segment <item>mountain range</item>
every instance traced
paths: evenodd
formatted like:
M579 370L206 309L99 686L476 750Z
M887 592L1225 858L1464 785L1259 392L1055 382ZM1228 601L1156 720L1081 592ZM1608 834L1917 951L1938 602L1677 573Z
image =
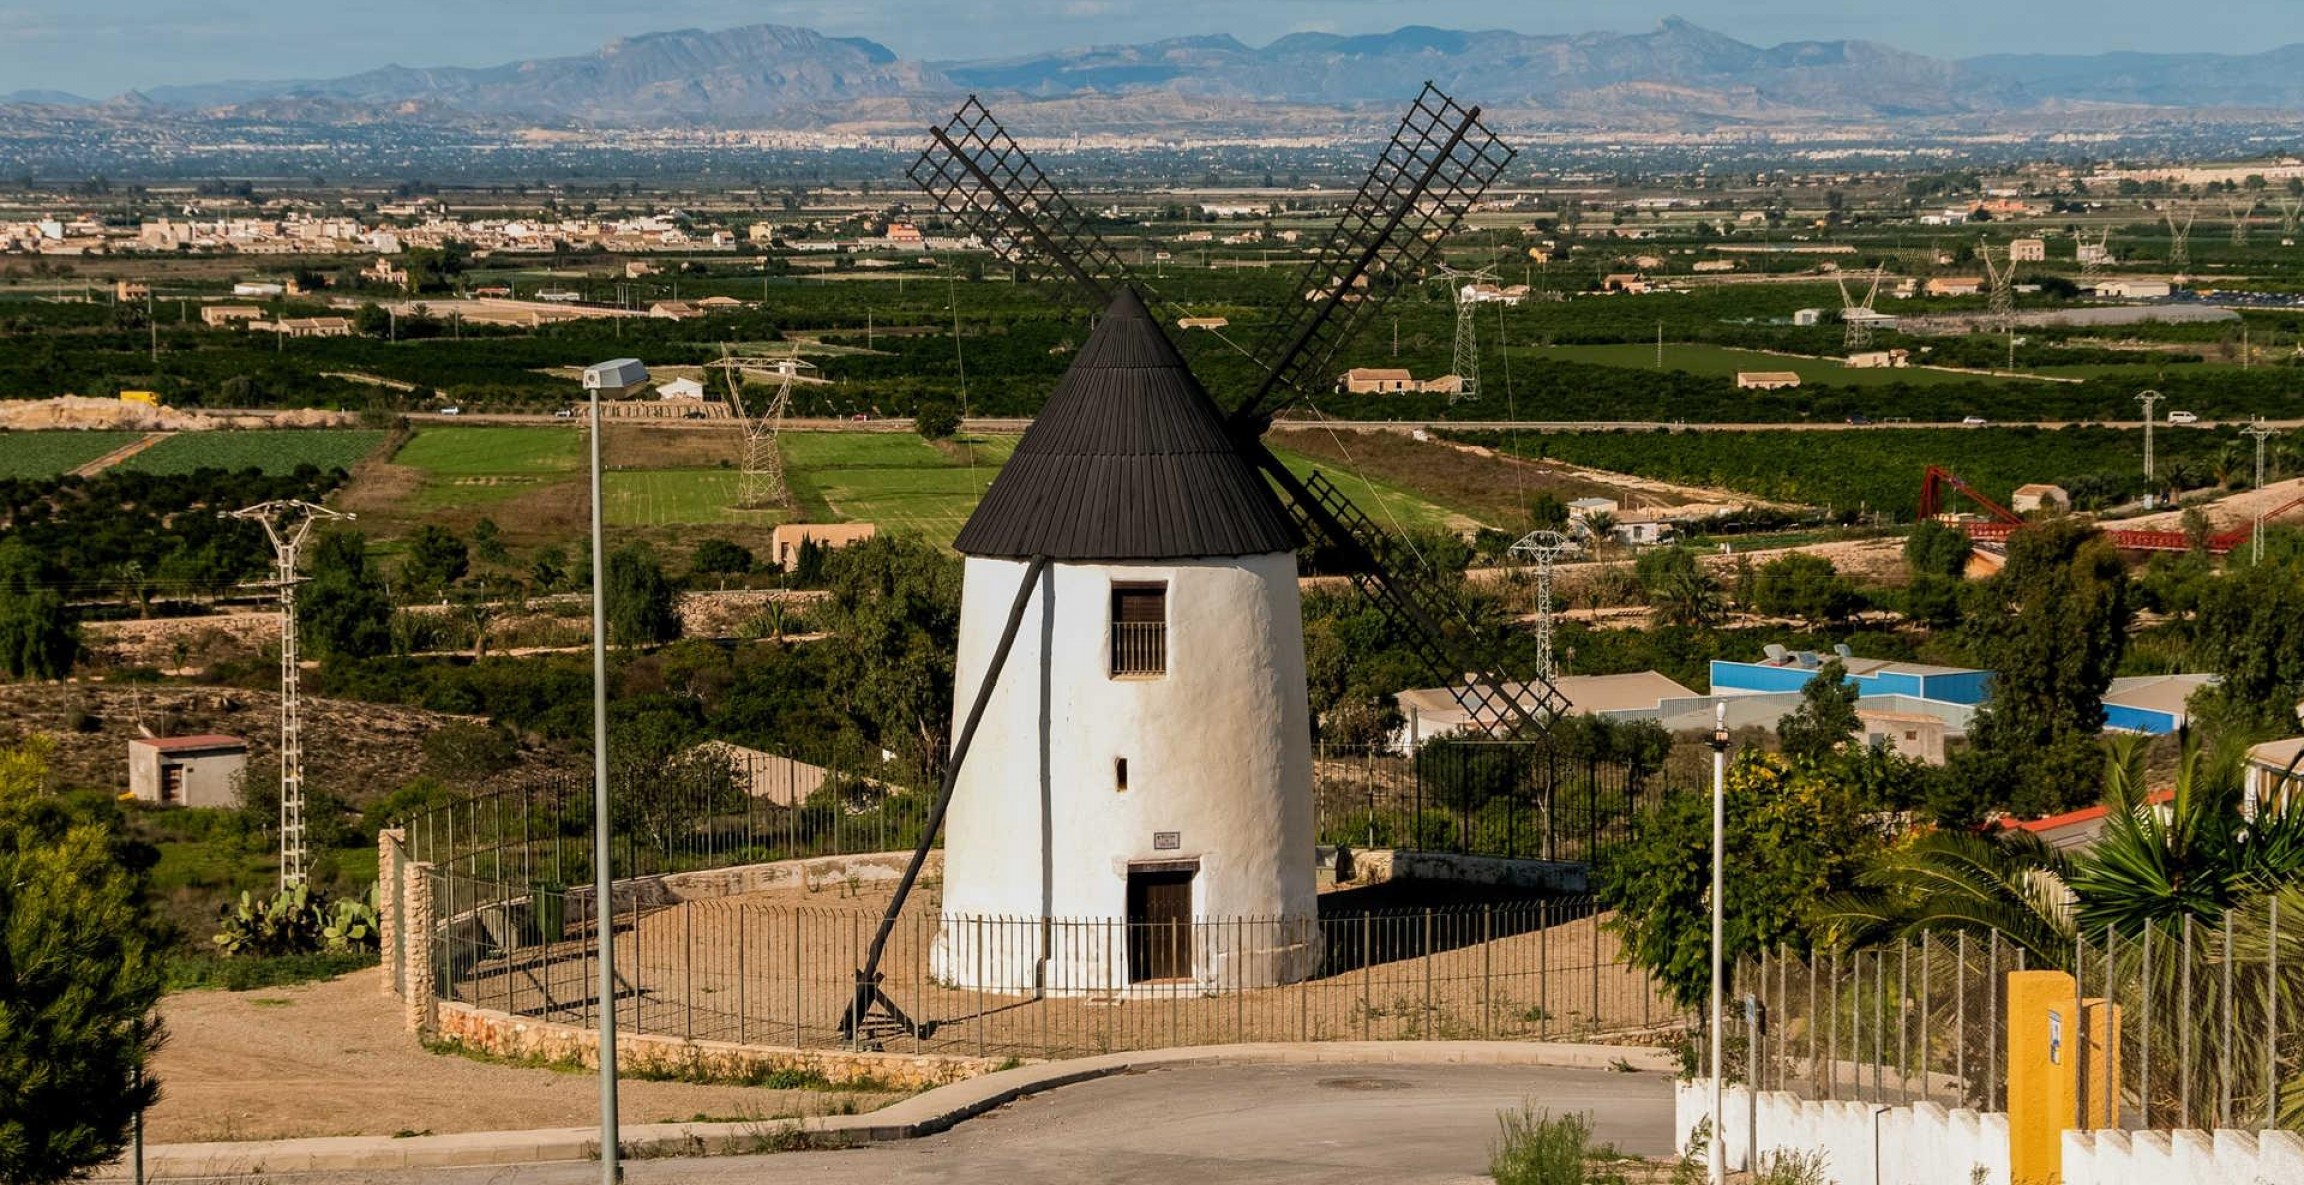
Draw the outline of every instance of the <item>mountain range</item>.
M2245 55L2122 53L2090 56L2002 55L1947 61L1863 40L1802 41L1761 48L1674 18L1647 32L1547 35L1409 27L1371 36L1295 33L1258 48L1221 34L970 61L907 61L876 42L775 25L654 33L615 41L590 54L475 68L386 67L335 79L225 82L156 88L114 97L102 106L195 115L339 122L460 120L565 126L845 129L916 126L966 90L1037 106L1041 122L1075 131L1128 130L1221 120L1291 128L1398 104L1427 78L1483 103L1501 119L1557 125L1713 127L1823 121L1847 123L2030 116L2149 117L2181 111L2304 112L2304 45ZM62 108L95 105L57 92L20 92L0 102Z

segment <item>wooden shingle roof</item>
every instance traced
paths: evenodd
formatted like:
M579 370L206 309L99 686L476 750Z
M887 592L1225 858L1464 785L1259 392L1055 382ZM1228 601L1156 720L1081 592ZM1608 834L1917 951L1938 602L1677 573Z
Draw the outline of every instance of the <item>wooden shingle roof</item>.
M1223 415L1132 289L1122 288L954 542L957 550L971 556L1088 561L1154 560L1255 555L1296 550L1302 536L1268 484L1238 449L1226 428Z

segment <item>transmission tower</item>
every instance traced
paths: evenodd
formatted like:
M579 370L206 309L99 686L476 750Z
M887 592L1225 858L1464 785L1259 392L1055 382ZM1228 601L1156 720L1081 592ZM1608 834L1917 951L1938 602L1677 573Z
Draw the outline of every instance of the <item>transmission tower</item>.
M2113 262L2108 245L2110 229L2105 227L2092 241L2084 231L2078 235L2075 253L2076 261L2080 267L2083 279L2092 280L2100 276L2104 268Z
M1449 401L1452 405L1460 398L1476 397L1479 393L1479 357L1476 338L1475 317L1478 302L1475 285L1483 281L1494 281L1497 275L1492 268L1483 267L1472 271L1465 271L1441 264L1438 269L1441 277L1449 281L1455 304L1456 320L1454 343L1453 373L1461 380L1458 391L1450 393Z
M1552 530L1535 530L1510 546L1509 554L1536 563L1538 582L1537 633L1538 663L1542 677L1548 683L1556 681L1558 672L1555 660L1552 591L1553 566L1558 557L1578 551L1578 545L1567 535Z
M727 385L731 410L739 420L743 434L743 441L736 507L743 509L771 508L785 504L787 496L778 437L789 406L791 391L797 377L798 359L790 359L775 392L756 417L748 414L744 405L738 373L740 362L729 357L724 346L721 366Z
M275 552L281 616L280 723L279 760L280 802L280 887L286 889L305 883L306 849L300 708L300 657L296 596L300 552L315 522L322 520L349 520L356 516L300 500L273 500L228 513L231 518L260 522Z
M2281 218L2281 225L2284 244L2292 243L2297 235L2300 219L2304 219L2304 198L2289 196L2278 199L2277 205Z
M1979 254L1985 264L1989 279L1989 309L1991 317L2004 332L2012 332L2014 317L2014 262L2005 248L2000 251L1996 261L1995 250L1987 243L1979 245Z
M2171 268L2179 274L2186 272L2190 265L2188 243L2190 233L2197 216L2197 210L2190 207L2173 207L2163 213L2171 233L2171 242L2169 260Z
M2247 246L2249 235L2249 221L2256 204L2253 198L2241 198L2229 202L2227 207L2231 214L2230 241L2235 246Z
M1868 348L1872 343L1873 324L1869 315L1873 312L1884 268L1877 265L1873 270L1868 288L1860 305L1854 300L1844 276L1836 277L1843 300L1844 349L1851 354Z
M2154 448L2154 407L2165 397L2155 390L2146 390L2135 397L2143 409L2144 440L2143 453L2143 466L2147 480L2156 480Z
M2271 438L2281 434L2279 430L2272 427L2258 418L2241 430L2243 434L2254 438L2254 489L2261 490L2266 483L2267 442Z

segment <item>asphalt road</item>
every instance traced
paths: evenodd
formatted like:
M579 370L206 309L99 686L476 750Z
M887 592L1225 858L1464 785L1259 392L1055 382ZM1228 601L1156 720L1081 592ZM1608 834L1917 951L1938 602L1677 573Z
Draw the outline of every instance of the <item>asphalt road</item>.
M1368 430L1404 433L1435 430L1552 433L1622 430L1643 431L1666 429L1682 432L1834 431L1889 432L1914 429L1957 429L1971 426L1955 421L1848 424L1842 421L1760 422L1551 421L1355 421L1281 420L1276 426L1285 429L1310 429L1328 426L1346 430ZM513 413L468 413L456 416L417 412L407 417L416 423L467 424L579 424L583 421L547 414ZM914 430L909 418L890 417L862 421L833 419L787 418L782 427L795 432L841 431L908 432ZM731 418L700 420L612 420L616 426L643 425L653 428L684 428L733 432L739 423ZM964 431L1003 434L1021 433L1032 424L1029 418L976 418L964 420ZM2077 421L2041 420L2037 421L1992 421L1990 428L2030 427L2051 430L2067 427ZM2161 431L2180 430L2185 427L2211 429L2245 422L2202 419L2191 425L2155 424ZM2092 425L2133 430L2142 428L2142 421L2083 421ZM2266 420L2269 426L2284 429L2304 427L2304 419Z
M1628 1153L1663 1156L1671 1154L1671 1085L1662 1074L1486 1066L1189 1066L1098 1080L1035 1096L932 1137L839 1151L626 1162L630 1185L747 1185L798 1181L812 1185L902 1185L932 1182L987 1182L996 1185L1174 1185L1181 1182L1256 1185L1382 1180L1390 1185L1459 1185L1482 1180L1499 1111L1529 1103L1558 1112L1587 1112L1597 1139ZM355 1185L589 1185L599 1179L594 1163L363 1174L271 1175L274 1180Z

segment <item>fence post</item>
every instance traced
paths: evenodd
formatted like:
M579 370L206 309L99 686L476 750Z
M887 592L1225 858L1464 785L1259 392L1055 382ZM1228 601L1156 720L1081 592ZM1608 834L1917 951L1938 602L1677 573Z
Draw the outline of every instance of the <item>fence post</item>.
M1825 1097L1829 1100L1837 1100L1837 1081L1838 1039L1840 1026L1838 1000L1840 982L1840 950L1835 946L1831 952L1831 969L1826 982L1833 995L1829 1016L1829 1032L1823 1068L1825 1072Z
M433 1032L437 1023L436 1004L438 957L434 942L440 925L436 914L432 864L417 862L407 866L403 888L402 914L410 939L404 1018L408 1031L427 1035Z
M1362 923L1361 958L1362 967L1361 988L1361 1014L1362 1040L1369 1040L1372 975L1372 969L1374 961L1374 950L1372 944L1371 913L1363 912L1361 919Z
M792 966L793 1048L798 1049L804 1047L803 1026L804 1004L803 955L805 910L795 910L792 916Z
M401 993L406 966L405 952L402 947L404 927L400 923L400 912L403 901L402 866L405 855L405 830L401 828L385 828L378 835L379 865L377 898L381 983L383 994L396 996Z
M2191 916L2186 913L2181 922L2179 1033L2179 1123L2187 1127L2194 1126L2191 1093L2194 1049L2193 1036L2197 1020L2192 991L2193 949Z
M736 1008L738 1021L738 1044L748 1044L747 981L748 977L746 932L747 928L747 915L752 911L739 907L736 917L735 977Z
M2154 1004L2157 993L2152 967L2153 933L2156 928L2147 924L2141 935L2140 976L2142 991L2142 1013L2140 1063L2138 1096L2141 1126L2150 1129L2154 1087L2152 1073L2152 1053L2154 1038Z
M1424 984L1423 1001L1424 1023L1424 1040L1432 1040L1434 1023L1433 1016L1436 1006L1433 995L1433 959L1432 928L1434 911L1428 907L1423 912L1422 926L1423 934L1422 968Z
M1482 978L1481 999L1482 1019L1481 1032L1483 1039L1493 1038L1492 1019L1493 981L1492 963L1493 957L1493 904L1484 904L1482 908Z

